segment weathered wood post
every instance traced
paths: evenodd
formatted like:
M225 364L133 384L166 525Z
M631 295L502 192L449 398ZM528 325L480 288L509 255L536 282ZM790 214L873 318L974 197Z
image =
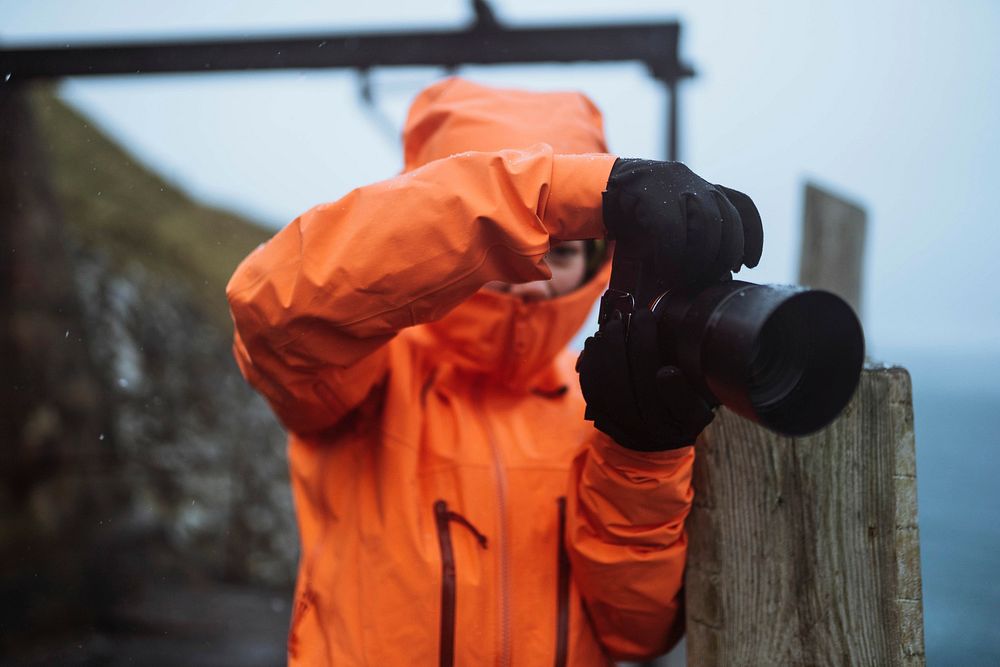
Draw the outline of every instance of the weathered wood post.
M841 416L821 432L802 438L780 437L723 409L697 448L694 478L695 504L688 522L690 545L686 583L688 665L924 665L923 625L916 498L916 474L911 385L908 373L902 368L869 368L864 371L856 394ZM836 292L858 310L862 300L861 270L865 232L865 212L859 207L812 186L807 186L800 277L800 283Z
M805 187L804 209L798 283L805 286L831 291L846 300L861 317L862 312L863 268L867 221L866 211L859 205L825 190L816 185L807 183Z
M845 664L856 665L924 665L913 424L910 382L905 369L866 369L855 397L838 421L816 435L800 438L779 437L725 410L707 432L698 450L695 468L696 501L689 522L690 548L686 583L688 664L695 665Z

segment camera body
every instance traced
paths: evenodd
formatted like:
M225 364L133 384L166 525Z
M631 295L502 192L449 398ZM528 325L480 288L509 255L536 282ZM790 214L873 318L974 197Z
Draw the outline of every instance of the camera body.
M614 252L610 285L600 301L599 327L613 317L622 319L627 334L631 316L639 308L647 308L656 314L661 363L678 367L693 387L713 406L723 404L737 413L783 435L801 436L821 429L837 417L855 393L864 359L864 337L858 317L844 300L829 292L796 286L762 285L734 280L728 273L710 284L690 286L672 285L665 271L658 270L653 249L618 242Z

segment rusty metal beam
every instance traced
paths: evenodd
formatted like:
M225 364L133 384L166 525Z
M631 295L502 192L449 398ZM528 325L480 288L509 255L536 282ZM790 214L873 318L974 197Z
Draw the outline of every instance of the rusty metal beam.
M0 49L0 72L18 81L70 76L321 68L362 68L411 65L454 67L471 64L507 64L554 62L643 61L657 79L667 82L693 76L693 71L678 59L679 24L671 22L649 24L538 28L475 27L469 30L325 35L239 39L187 40L90 45L84 44Z
M71 76L250 71L260 70L346 68L365 70L375 67L408 66L437 66L452 69L465 65L639 61L645 64L653 77L662 83L668 96L666 119L666 157L674 161L678 155L678 81L694 76L693 69L680 61L678 48L680 27L676 22L590 26L511 28L498 24L490 13L485 14L477 7L477 21L466 30L447 31L395 32L298 36L53 45L0 48L0 78L13 84Z

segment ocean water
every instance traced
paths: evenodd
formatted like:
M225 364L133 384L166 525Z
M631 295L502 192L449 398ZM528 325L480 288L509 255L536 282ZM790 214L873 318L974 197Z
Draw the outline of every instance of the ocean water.
M928 665L1000 665L1000 349L994 353L915 351L883 355L884 360L898 363L910 371L913 382L915 429L916 433L919 517L926 649Z

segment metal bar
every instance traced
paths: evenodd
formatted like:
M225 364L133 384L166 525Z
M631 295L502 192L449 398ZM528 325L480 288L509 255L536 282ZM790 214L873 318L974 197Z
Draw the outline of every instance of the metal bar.
M668 95L667 144L667 160L674 161L678 161L679 149L679 140L678 129L679 117L678 86L676 80L665 82L666 91Z
M540 28L474 28L469 30L243 39L196 40L148 43L135 42L105 45L74 45L0 49L0 73L21 81L67 76L320 68L358 68L384 66L421 65L452 67L468 64L483 64L600 61L639 61L647 63L658 80L669 81L694 75L678 58L678 23L584 27Z

